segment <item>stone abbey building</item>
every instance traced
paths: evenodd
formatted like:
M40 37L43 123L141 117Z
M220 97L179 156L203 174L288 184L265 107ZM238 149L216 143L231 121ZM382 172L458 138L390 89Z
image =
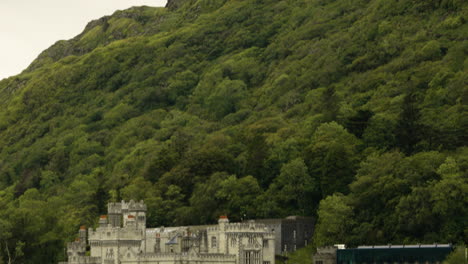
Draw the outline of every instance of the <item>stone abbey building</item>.
M94 230L81 227L79 231L79 238L74 242L68 243L67 247L68 261L61 264L135 264L139 263L152 264L225 264L273 264L275 260L275 232L262 223L257 223L253 221L240 223L230 223L226 216L220 217L217 225L207 226L194 226L162 228L146 228L146 206L143 202L124 202L108 204L108 215L100 216L99 227Z

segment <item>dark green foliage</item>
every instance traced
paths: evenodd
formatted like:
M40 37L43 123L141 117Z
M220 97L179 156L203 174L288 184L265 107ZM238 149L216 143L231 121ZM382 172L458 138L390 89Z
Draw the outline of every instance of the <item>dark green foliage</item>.
M143 199L148 204L148 226L213 223L220 214L228 214L232 220L299 215L319 216L315 245L340 243L361 244L467 242L467 168L468 88L467 2L460 0L426 1L421 0L311 1L246 0L242 1L172 0L169 9L144 7L134 8L91 22L82 33L72 40L58 42L39 56L23 74L0 81L0 264L7 259L6 246L19 263L53 263L64 258L65 241L71 241L79 225L95 226L98 214L105 213L105 203L122 199Z

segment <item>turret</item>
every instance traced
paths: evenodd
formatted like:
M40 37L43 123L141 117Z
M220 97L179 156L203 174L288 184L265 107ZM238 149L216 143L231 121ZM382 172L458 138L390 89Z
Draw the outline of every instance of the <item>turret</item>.
M222 217L221 215L218 221L219 227L221 231L224 230L225 230L226 224L230 223L229 222L229 220L227 216L226 215L222 215Z

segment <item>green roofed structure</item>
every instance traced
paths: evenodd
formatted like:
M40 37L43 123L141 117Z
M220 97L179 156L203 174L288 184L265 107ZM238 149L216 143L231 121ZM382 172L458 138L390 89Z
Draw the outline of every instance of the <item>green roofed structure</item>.
M411 264L415 263L434 264L439 264L443 262L447 256L453 249L452 245L448 244L434 244L432 245L398 245L376 246L359 246L358 248L346 249L340 249L335 247L319 248L317 252L314 256L314 260L313 264L384 264L390 263L395 264Z

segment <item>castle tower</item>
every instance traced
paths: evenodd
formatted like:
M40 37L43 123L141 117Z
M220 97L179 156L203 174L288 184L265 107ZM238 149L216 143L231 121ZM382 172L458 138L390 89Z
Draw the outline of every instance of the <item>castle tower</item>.
M108 218L109 224L113 227L121 227L122 213L122 204L120 203L108 203Z
M123 219L123 227L131 227L131 228L135 227L136 229L141 231L142 237L142 241L141 248L144 249L146 248L146 214L147 208L143 201L137 202L131 200L127 203L124 201L121 202Z

